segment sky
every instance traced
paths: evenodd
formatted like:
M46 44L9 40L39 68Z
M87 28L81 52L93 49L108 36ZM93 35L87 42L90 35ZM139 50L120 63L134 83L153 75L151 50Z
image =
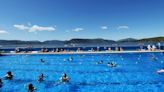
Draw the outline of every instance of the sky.
M9 40L37 40L41 41L50 40L69 40L73 38L100 38L113 40L117 40L127 38L134 38L138 39L151 37L164 36L164 0L0 0L0 39Z

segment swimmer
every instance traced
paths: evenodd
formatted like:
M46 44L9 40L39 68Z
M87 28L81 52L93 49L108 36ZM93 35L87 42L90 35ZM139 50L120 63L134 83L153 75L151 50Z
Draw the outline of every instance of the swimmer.
M45 61L42 59L40 59L40 62L44 63Z
M60 79L62 83L63 82L66 83L64 82L69 82L69 79L66 73L64 73Z
M44 76L42 72L38 77L38 82L40 82L45 81L43 80Z
M156 61L158 59L154 56L153 55L150 59L153 61Z
M3 84L2 79L0 79L0 88L1 88Z
M73 57L71 57L67 60L69 61L73 61Z
M102 59L101 61L95 63L98 64L103 64L103 63Z
M5 79L12 80L13 79L13 75L11 71L8 71L6 75L5 74Z
M112 67L116 67L117 66L116 62L111 62L110 64L110 61L107 65L107 66Z
M28 92L34 92L35 89L36 91L36 89L31 82L30 84L29 82L28 87Z
M158 74L163 73L164 73L164 69L161 69L156 71Z

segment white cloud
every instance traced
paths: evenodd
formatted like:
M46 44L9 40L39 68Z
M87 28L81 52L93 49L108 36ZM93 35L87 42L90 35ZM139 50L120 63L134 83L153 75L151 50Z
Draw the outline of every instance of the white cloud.
M29 27L22 25L16 25L18 24L14 25L14 27L20 30L29 30Z
M8 32L4 30L0 30L0 34L8 34Z
M57 30L53 27L46 27L35 25L33 25L33 26L29 28L29 32L42 31L54 31Z
M101 26L101 29L106 30L109 28L106 26Z
M129 29L129 26L124 25L122 26L118 26L117 30L118 28L118 30L125 29Z
M78 32L84 30L83 28L76 28L71 31Z
M14 25L14 27L20 30L29 31L27 32L32 32L45 31L54 31L57 30L53 27L49 26L39 26L37 25L29 26L29 23L28 26L22 25L16 25L18 24Z

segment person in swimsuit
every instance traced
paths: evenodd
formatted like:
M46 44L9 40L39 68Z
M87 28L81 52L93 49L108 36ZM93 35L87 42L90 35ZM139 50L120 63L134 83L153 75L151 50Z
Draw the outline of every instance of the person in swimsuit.
M59 79L63 82L69 82L69 79L66 73L64 73L62 77Z
M28 92L34 92L35 89L32 83L29 83L28 86Z
M43 80L44 76L42 72L38 77L38 82L40 82L45 81Z
M10 80L14 79L13 78L13 75L11 71L8 71L6 75L5 74L5 79Z

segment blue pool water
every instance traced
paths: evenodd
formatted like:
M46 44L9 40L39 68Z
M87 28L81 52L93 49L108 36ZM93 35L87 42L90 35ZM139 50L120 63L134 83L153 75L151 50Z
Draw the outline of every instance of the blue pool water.
M2 88L0 88L0 92L27 92L25 85L29 83L33 83L33 85L38 89L34 92L163 92L164 88L164 74L158 74L155 72L159 69L164 68L164 53L157 52L159 53L138 53L106 54L67 54L57 55L53 54L39 55L14 55L0 56L0 76L1 78L5 75L7 71L12 71L14 75L14 79L10 81L8 80L3 80L3 84L4 84ZM65 72L69 77L71 82L64 84L58 82L60 77ZM48 77L46 77L44 82L40 83L37 82L37 78L40 73L44 73ZM106 64L113 61L117 62L118 66L114 68L109 68ZM104 64L96 64L96 61L104 60ZM41 58L46 61L44 64L39 61ZM72 56L73 61L66 61ZM152 59L153 56L156 59Z

